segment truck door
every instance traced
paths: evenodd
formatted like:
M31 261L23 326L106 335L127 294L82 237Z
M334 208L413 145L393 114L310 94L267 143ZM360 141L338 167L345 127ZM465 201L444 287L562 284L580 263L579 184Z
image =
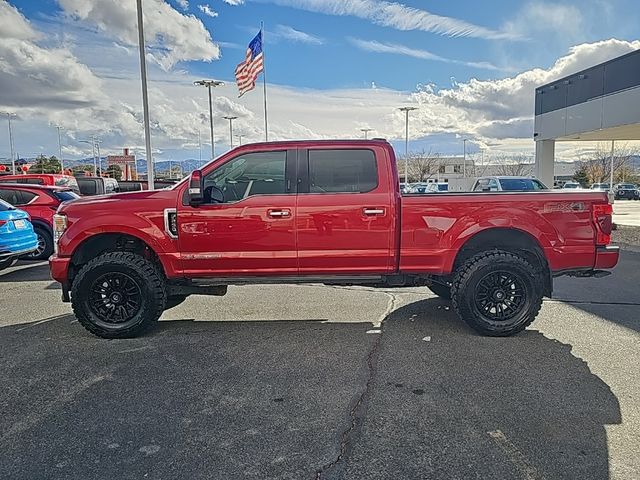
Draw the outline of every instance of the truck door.
M392 251L395 228L394 187L390 181L389 164L384 149L376 147L332 148L313 147L300 150L298 167L300 175L296 222L298 245L299 271L301 275L318 274L380 274L389 273L393 267Z
M178 215L179 234L178 238L184 272L186 276L203 277L272 275L296 275L298 270L295 237L295 227L296 151L283 149L239 154L204 174L204 204L194 207L181 203Z

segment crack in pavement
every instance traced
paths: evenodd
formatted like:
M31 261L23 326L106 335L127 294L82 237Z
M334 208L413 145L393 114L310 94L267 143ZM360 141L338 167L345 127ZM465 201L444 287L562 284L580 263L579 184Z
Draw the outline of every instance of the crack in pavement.
M348 451L352 445L354 439L352 435L359 423L362 424L365 418L366 402L370 396L372 387L377 373L377 358L384 330L381 327L381 331L367 355L367 360L368 374L364 389L349 412L349 416L350 422L347 428L341 433L340 448L339 453L335 459L319 468L316 472L315 479L320 480L330 471L346 460ZM390 314L395 307L395 303L397 299L395 294L385 293L391 297L390 304L387 310ZM379 325L382 326L382 321Z

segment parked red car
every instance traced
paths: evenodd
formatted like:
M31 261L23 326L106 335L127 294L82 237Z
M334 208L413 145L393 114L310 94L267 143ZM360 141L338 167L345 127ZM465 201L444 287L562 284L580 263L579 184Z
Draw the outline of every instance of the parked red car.
M54 187L37 185L0 183L0 198L14 206L28 213L38 238L38 248L24 257L33 260L45 260L52 254L54 249L53 236L53 217L58 207L62 202L81 198L68 187Z
M475 192L471 193L401 194L393 146L383 140L353 141L301 141L248 144L229 151L171 189L127 193L95 198L85 198L63 205L54 218L58 252L50 258L51 276L62 284L63 301L71 301L79 322L92 333L107 338L134 336L153 324L165 309L176 305L192 294L225 295L228 285L254 283L316 283L386 287L427 286L439 296L450 298L459 317L484 335L505 336L520 332L533 321L541 307L543 297L552 295L553 277L561 275L603 276L618 263L618 248L610 246L613 212L605 192Z

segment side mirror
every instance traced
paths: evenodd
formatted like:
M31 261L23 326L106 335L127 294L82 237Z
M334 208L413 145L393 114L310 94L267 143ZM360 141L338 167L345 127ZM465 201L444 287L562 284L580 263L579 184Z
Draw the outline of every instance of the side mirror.
M483 187L482 190L482 192L490 192L491 190L491 188L487 186L488 187Z
M191 175L188 192L189 196L189 204L192 206L202 205L203 201L203 179L201 170L194 170Z

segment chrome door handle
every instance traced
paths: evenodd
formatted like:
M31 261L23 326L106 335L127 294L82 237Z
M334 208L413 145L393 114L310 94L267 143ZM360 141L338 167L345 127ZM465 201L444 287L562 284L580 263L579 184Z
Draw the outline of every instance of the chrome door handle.
M364 215L369 216L375 216L384 215L385 211L384 209L374 208L364 208L363 211Z
M278 218L289 217L292 213L288 210L268 210L268 215L273 218Z

